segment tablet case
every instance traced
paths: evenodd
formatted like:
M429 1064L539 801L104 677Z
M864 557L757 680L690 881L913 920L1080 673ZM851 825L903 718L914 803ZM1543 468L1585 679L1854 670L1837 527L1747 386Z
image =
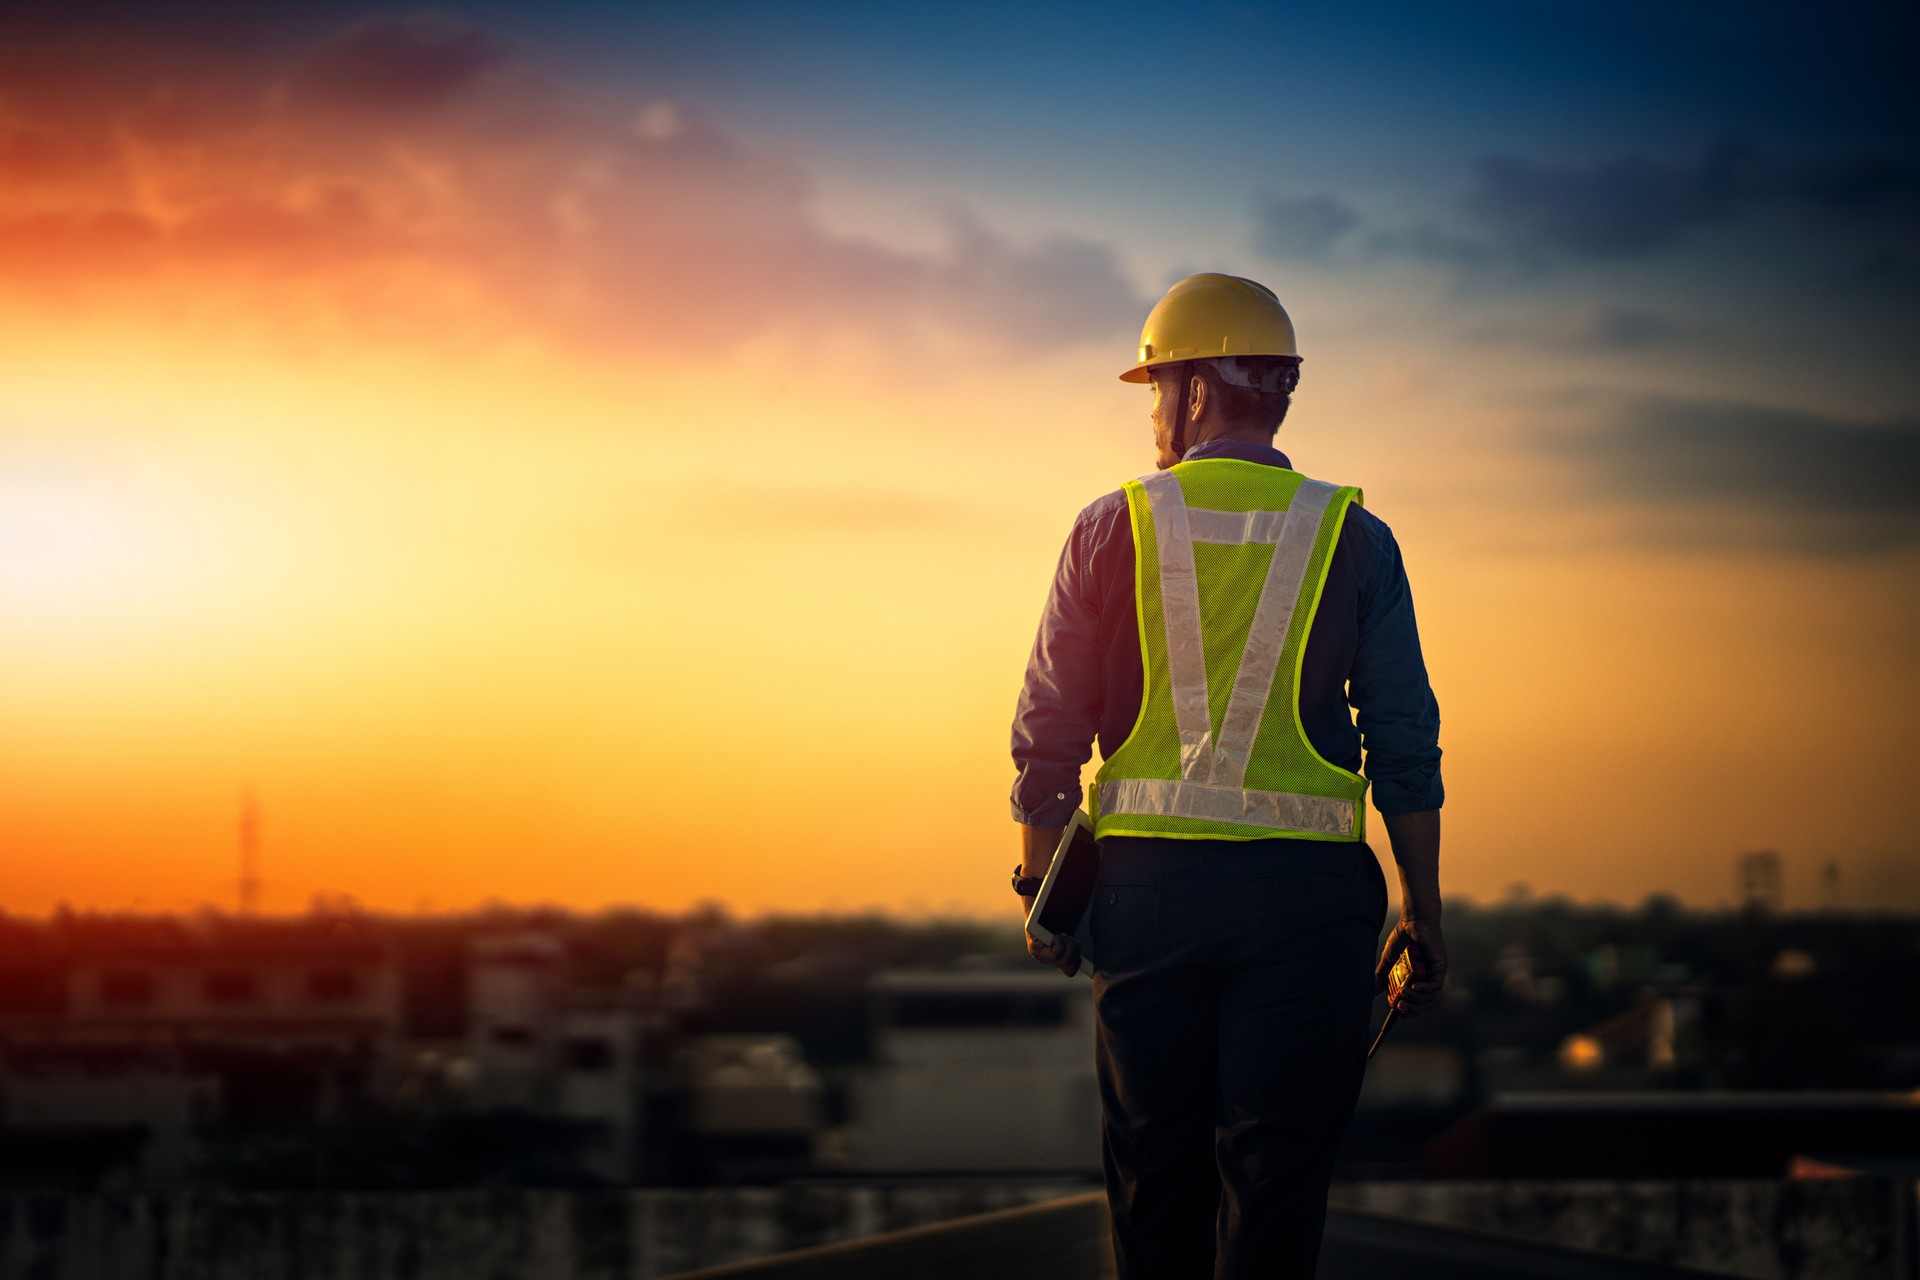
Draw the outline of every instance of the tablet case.
M1028 918L1027 931L1044 940L1062 934L1073 937L1080 949L1082 963L1078 973L1090 976L1093 970L1086 924L1099 869L1098 850L1091 821L1084 811L1076 810L1059 843Z

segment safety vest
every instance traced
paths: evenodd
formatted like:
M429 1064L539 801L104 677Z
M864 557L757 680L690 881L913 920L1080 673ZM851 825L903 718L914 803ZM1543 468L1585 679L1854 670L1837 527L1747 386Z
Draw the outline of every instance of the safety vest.
M1135 552L1135 596L1145 680L1141 709L1130 736L1099 769L1091 801L1097 834L1245 840L1283 836L1336 841L1363 840L1366 779L1323 759L1308 741L1299 717L1299 676L1306 640L1349 503L1362 501L1359 489L1328 484L1280 467L1230 459L1188 461L1126 485Z

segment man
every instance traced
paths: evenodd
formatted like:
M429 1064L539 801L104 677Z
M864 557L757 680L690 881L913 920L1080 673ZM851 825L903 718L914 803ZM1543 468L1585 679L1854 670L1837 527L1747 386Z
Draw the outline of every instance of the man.
M1411 951L1415 977L1399 1008L1412 1016L1438 998L1447 966L1440 924L1438 714L1420 653L1409 587L1394 537L1352 490L1304 478L1272 444L1300 376L1292 321L1270 289L1239 277L1203 273L1178 282L1149 314L1127 382L1150 383L1158 472L1090 505L1075 520L1045 609L1013 726L1014 816L1022 825L1023 859L1014 881L1026 910L1081 794L1080 770L1097 738L1104 761L1089 799L1102 861L1090 917L1106 1184L1120 1277L1310 1277L1317 1263L1333 1156L1359 1091L1373 996L1402 949ZM1400 870L1402 913L1376 963L1373 950L1387 911L1385 880L1363 836L1369 782ZM1081 960L1075 943L1028 941L1033 957L1073 974Z

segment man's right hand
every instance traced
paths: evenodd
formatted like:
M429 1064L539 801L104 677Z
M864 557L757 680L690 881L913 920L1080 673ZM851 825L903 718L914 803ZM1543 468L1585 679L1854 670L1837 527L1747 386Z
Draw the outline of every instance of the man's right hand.
M1402 1016L1413 1017L1436 1002L1443 987L1448 965L1445 944L1438 918L1411 917L1403 913L1386 940L1375 974L1375 992L1386 991L1389 971L1403 949L1411 954L1412 980L1406 985L1396 1006Z

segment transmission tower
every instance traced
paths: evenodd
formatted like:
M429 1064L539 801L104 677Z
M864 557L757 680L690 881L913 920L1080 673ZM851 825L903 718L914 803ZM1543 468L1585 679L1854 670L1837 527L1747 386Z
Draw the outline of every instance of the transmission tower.
M259 867L260 843L260 815L257 799L250 787L243 791L239 823L240 873L238 883L240 913L244 916L254 915L258 909L260 890Z

